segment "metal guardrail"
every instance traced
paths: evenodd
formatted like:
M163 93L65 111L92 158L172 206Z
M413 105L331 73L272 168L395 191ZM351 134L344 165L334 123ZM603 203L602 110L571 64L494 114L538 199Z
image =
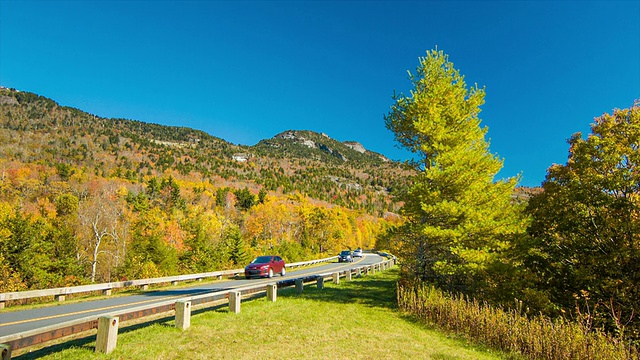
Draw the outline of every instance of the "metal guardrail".
M244 268L237 269L194 274L172 276L166 277L144 279L104 283L47 289L0 293L0 308L4 307L7 301L19 300L42 297L53 296L60 301L64 301L67 295L90 292L102 291L104 293L110 295L111 290L121 288L138 286L143 287L154 284L165 283L176 283L182 281L188 281L215 277L221 279L226 276L233 277L244 273ZM293 268L312 265L337 259L337 256L327 258L293 263L285 265L288 268Z
M275 284L279 288L285 288L294 286L298 289L299 284L304 284L316 282L320 288L326 278L335 280L344 275L350 280L353 273L357 275L366 274L370 272L381 271L391 267L395 264L395 257L376 264L359 266L341 271L304 276L296 278L282 280L265 285L264 283L185 297L178 300L173 299L147 305L85 317L78 319L23 332L0 337L0 350L7 350L7 357L3 354L0 360L10 359L12 351L34 346L58 339L82 333L91 330L99 328L99 319L106 317L117 317L121 323L151 316L167 314L176 309L176 303L188 301L193 305L203 307L211 307L214 302L227 300L230 293L239 292L244 295L255 295L262 292L267 292L266 286Z

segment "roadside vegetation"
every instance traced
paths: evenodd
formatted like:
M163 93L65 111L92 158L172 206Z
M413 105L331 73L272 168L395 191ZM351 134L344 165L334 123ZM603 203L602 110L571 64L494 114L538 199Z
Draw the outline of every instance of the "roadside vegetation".
M275 304L267 302L264 297L243 302L240 314L228 313L226 306L213 310L193 312L191 320L191 327L184 331L176 330L172 318L147 326L134 327L131 331L121 327L116 350L107 355L94 353L95 336L83 341L70 342L22 355L18 359L185 359L250 359L261 358L284 359L369 359L387 358L408 359L495 359L508 358L505 354L489 350L454 335L447 335L404 316L396 307L395 288L399 272L395 269L337 284L326 283L324 289L318 290L316 286L307 286L301 295L292 290L281 291Z
M416 283L399 285L397 294L399 307L404 313L409 314L422 323L434 326L444 331L455 333L477 343L530 359L596 359L629 360L638 359L639 354L635 347L598 329L591 329L588 323L573 322L562 318L554 320L544 316L527 316L519 303L515 308L505 309L494 307L460 295L452 296L432 286Z
M589 135L577 133L570 137L567 163L551 165L540 190L524 203L512 197L519 178L497 179L503 161L490 150L479 116L486 90L475 85L467 87L463 77L443 51L430 50L409 77L413 88L409 94L396 94L395 102L385 120L401 145L414 154L416 175L403 198L405 202L401 213L406 221L393 229L376 244L399 256L404 265L402 279L404 284L416 284L415 300L409 290L401 299L411 299L404 306L427 318L435 317L447 327L478 329L475 324L493 324L501 315L484 315L485 304L506 310L506 321L526 324L530 329L506 327L502 330L489 326L482 335L508 342L521 342L505 335L509 331L522 331L529 340L541 342L518 350L535 358L620 358L617 353L605 351L598 339L605 333L618 344L613 349L627 348L635 356L640 342L640 190L640 102L636 101L629 109L615 109L594 119ZM470 299L468 312L463 304L451 306L452 317L439 318L442 310L423 310L432 293L422 290L434 287L453 299ZM555 353L553 342L565 342L567 347ZM455 315L458 311L467 314L469 322L457 323L463 316ZM577 350L599 344L583 354ZM528 321L508 314L524 314ZM536 352L540 348L553 353Z

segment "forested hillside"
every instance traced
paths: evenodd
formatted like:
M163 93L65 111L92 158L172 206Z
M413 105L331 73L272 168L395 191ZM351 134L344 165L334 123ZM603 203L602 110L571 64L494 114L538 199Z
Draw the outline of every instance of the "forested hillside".
M125 119L109 119L60 105L50 99L31 93L2 88L0 92L0 292L204 271L242 266L253 255L265 252L277 252L290 261L331 255L343 248L374 247L377 237L400 218L394 214L401 206L393 194L407 184L411 170L378 154L367 151L355 142L341 143L321 134L305 131L288 131L253 146L236 145L194 129L164 126Z
M412 172L396 162L389 161L381 155L364 150L358 151L325 135L306 131L289 131L253 146L235 145L198 130L181 127L173 127L122 119L108 119L86 113L74 108L60 106L52 100L35 94L2 88L0 92L0 116L4 139L0 153L3 158L30 163L37 162L58 167L62 173L69 167L80 167L98 176L140 181L146 176L172 171L182 176L209 181L213 184L242 183L255 190L263 187L268 191L287 193L298 191L314 198L380 215L387 211L397 211L400 205L394 201L393 192L406 185L406 177Z

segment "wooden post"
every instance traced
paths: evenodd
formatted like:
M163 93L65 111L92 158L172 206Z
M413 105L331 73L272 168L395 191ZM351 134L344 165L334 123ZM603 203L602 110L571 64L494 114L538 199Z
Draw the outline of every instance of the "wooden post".
M65 301L65 297L66 298L64 294L59 294L61 295L55 295L54 297L56 301L61 302Z
M11 358L11 347L7 345L4 344L0 344L0 360L10 360Z
M275 284L268 284L267 287L267 300L271 302L276 302L277 294L277 285Z
M99 352L107 354L111 353L116 347L119 321L118 317L103 316L99 318L95 352Z
M361 275L361 269L359 266L356 270L356 277L360 277Z
M180 329L185 330L190 327L191 303L190 301L177 301L175 307L176 305L175 314L175 326Z
M176 286L178 283L178 281L172 281L171 284L172 286Z
M296 279L295 284L296 289L296 293L300 294L301 293L303 292L304 284L302 280L303 279Z
M240 292L233 291L229 293L229 311L233 313L240 313L241 297L241 292Z
M319 290L320 288L320 290L324 288L324 278L323 276L319 276L317 279L317 286Z
M339 272L335 272L334 274L333 272L333 281L335 284L339 284L340 282L340 274Z
M145 291L148 290L149 285L147 284L145 284L141 286L141 290Z
M351 269L348 269L346 273L346 281L351 281L352 279L352 273Z
M6 308L5 307L5 301L0 301L0 309Z
M112 289L106 289L104 290L103 291L103 295L107 296L111 296L112 294Z

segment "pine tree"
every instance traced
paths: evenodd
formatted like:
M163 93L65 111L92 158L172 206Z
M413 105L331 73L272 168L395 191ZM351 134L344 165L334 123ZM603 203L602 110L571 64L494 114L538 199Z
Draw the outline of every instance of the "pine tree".
M486 92L475 85L467 89L464 79L442 51L432 50L421 58L415 74L408 74L414 88L408 96L402 94L394 96L395 102L385 120L388 129L394 132L397 141L416 155L412 164L418 172L405 196L405 204L402 211L408 221L396 234L398 239L402 239L403 259L412 273L421 279L431 281L447 289L473 293L492 286L492 269L500 260L501 253L510 246L510 237L523 229L520 213L511 202L511 197L518 178L493 181L502 166L502 160L489 152L489 143L484 139L487 129L480 126L479 112Z

